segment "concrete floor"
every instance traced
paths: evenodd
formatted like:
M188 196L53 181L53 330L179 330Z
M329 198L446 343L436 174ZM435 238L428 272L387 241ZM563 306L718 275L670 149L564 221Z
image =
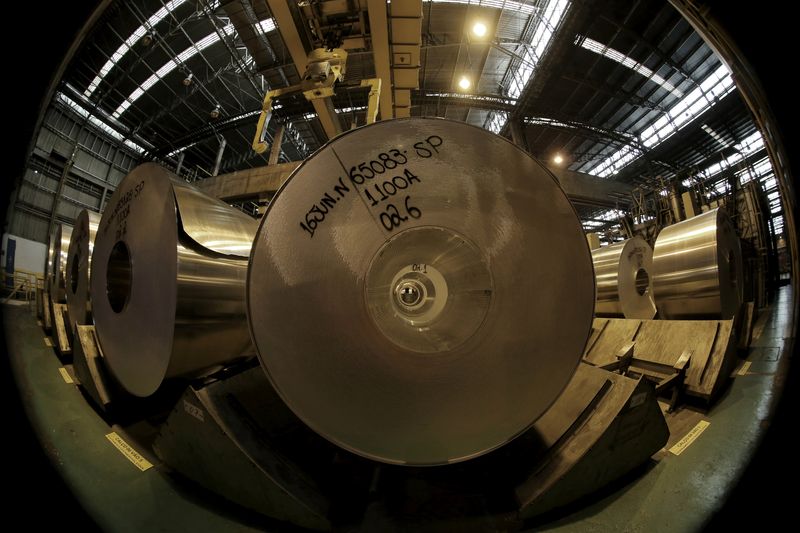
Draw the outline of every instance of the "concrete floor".
M91 407L76 385L66 383L58 369L62 366L46 339L31 307L4 305L6 336L12 367L27 415L44 450L76 500L104 531L233 531L286 530L283 526L226 502L200 489L181 483L162 473L158 460L143 446L137 450L156 466L143 473L113 447L105 436L112 430L146 440L150 425L145 423L113 428ZM782 288L774 305L759 317L747 361L751 364L745 374L735 376L719 401L708 411L687 405L667 417L672 433L670 441L644 472L572 510L565 516L536 525L535 530L562 531L696 531L702 529L711 515L719 509L744 470L769 422L774 395L787 371L791 330L789 286ZM680 456L666 451L702 419L711 424ZM76 509L67 516L55 517L46 513L29 519L34 523L51 519L73 523L81 516ZM72 510L68 496L56 494L55 498ZM20 486L31 483L20 476ZM29 468L21 468L20 475L25 476Z

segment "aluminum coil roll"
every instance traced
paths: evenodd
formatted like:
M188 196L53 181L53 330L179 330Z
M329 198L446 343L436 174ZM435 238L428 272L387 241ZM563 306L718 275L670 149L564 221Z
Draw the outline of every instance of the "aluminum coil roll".
M597 292L595 308L595 315L603 317L623 317L633 319L652 319L656 313L656 307L654 302L651 277L652 265L652 249L642 237L637 236L622 242L592 250L592 257L595 273Z
M66 272L66 285L65 289L68 312L73 328L76 323L82 325L91 323L91 310L89 286L90 272L90 264L96 233L100 220L100 214L84 210L77 217L70 241L67 257Z
M50 280L51 284L50 288L51 300L55 303L61 303L65 302L65 287L66 285L65 276L69 245L73 228L58 223L53 241L53 248L52 261L50 267L51 276Z
M661 317L669 319L692 318L712 318L731 319L740 307L743 297L741 249L739 239L729 218L723 209L718 208L665 228L659 234L654 247L653 262L653 285L655 300Z
M207 196L156 164L148 163L136 168L124 178L111 198L98 227L92 256L91 277L92 308L98 338L110 371L127 391L143 398L156 391L164 379L175 376L201 375L222 364L254 352L248 330L245 307L245 287L248 259L257 224L252 218L220 201Z
M284 401L307 425L337 445L374 460L395 464L434 465L464 461L498 448L529 428L561 393L577 367L590 330L594 304L594 284L590 252L577 215L554 176L530 156L505 139L468 124L441 119L413 118L379 122L338 136L305 161L286 182L267 209L254 245L248 282L248 317L262 366Z

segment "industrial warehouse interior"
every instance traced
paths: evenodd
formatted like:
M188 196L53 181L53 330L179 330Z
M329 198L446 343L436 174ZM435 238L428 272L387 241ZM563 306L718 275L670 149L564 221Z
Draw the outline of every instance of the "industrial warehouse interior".
M799 307L794 133L790 83L771 65L791 34L789 17L764 10L736 11L719 1L471 0L105 0L82 6L14 7L14 20L43 19L37 33L47 50L35 61L19 52L8 66L27 80L5 107L14 127L2 240L3 368L12 514L33 526L71 525L86 531L701 531L753 524L776 528L791 513L792 495L777 484L797 471L791 436L798 365L792 363ZM22 511L33 500L41 512Z

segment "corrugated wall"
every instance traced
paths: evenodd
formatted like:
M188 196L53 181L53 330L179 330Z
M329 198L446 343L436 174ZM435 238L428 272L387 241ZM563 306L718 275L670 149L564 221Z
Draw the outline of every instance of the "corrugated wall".
M47 244L49 219L55 206L55 194L64 169L73 157L72 165L67 173L60 201L56 211L56 222L72 225L81 210L86 209L101 212L118 183L138 162L137 155L103 132L88 124L68 107L54 101L47 112L28 163L14 204L8 231L13 234Z

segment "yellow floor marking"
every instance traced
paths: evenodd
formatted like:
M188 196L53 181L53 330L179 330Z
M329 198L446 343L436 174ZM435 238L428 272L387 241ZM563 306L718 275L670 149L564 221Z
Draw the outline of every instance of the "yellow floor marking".
M69 384L73 384L74 382L65 367L59 367L59 371L61 375L65 382Z
M142 471L144 471L154 466L150 462L143 457L135 450L115 432L111 432L105 436L120 452L138 468Z
M671 447L669 451L675 455L679 455L695 441L700 435L710 424L710 422L702 420L681 439L677 443Z
M737 375L741 376L745 376L748 372L752 363L751 361L745 361L742 365L740 369L738 370Z

